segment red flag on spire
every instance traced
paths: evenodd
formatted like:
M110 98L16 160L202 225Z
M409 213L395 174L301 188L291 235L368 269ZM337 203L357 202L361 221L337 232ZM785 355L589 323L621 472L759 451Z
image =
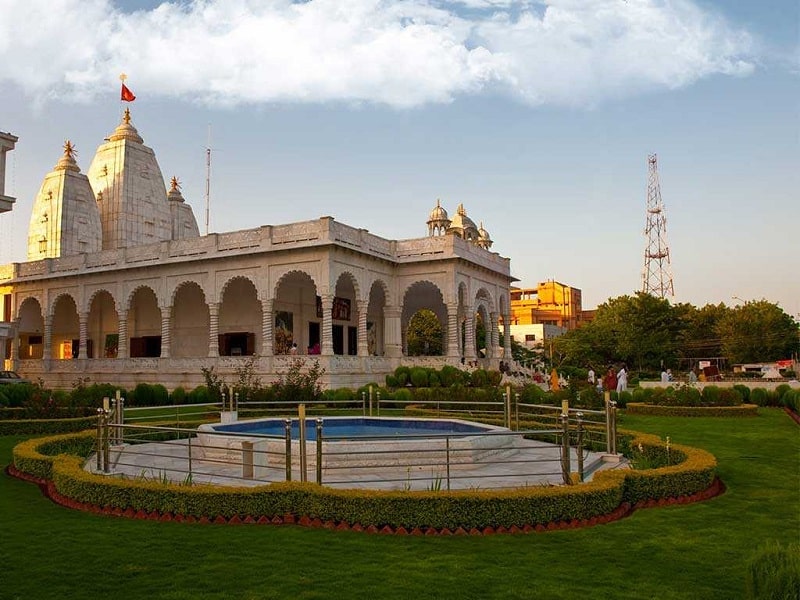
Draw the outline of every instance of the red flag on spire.
M130 102L135 101L136 97L128 87L122 82L121 91L121 101Z

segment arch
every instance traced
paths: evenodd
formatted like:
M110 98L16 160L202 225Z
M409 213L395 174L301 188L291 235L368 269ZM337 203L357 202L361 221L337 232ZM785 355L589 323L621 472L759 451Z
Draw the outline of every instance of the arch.
M476 292L473 300L473 304L477 305L478 301L483 301L487 305L489 312L495 312L495 303L493 298L489 291L485 287L481 286Z
M119 320L114 297L109 291L101 289L94 292L90 298L87 322L87 358L116 358L118 351L118 344Z
M99 294L107 294L111 299L114 305L115 312L119 310L118 301L116 297L115 293L105 287L99 287L93 290L92 290L90 294L86 297L87 301L87 310L90 310L91 306L95 299Z
M66 292L58 295L51 306L51 316L52 320L51 333L50 356L44 358L66 359L79 358L80 322L76 301L71 294ZM87 345L87 357L89 349Z
M169 348L170 356L175 358L208 357L209 342L210 312L206 299L206 295L201 285L193 280L183 280L175 289L172 295L172 304L170 309L169 330ZM163 348L165 339L161 341Z
M375 279L370 286L367 310L367 351L370 356L383 356L385 353L386 328L385 327L385 310L388 298L388 285L381 279Z
M156 302L156 306L160 306L158 295L155 289L150 284L139 284L132 288L125 298L122 306L122 310L129 311L133 306L134 299L141 290L148 290L152 295Z
M358 284L356 277L350 271L343 271L336 280L334 288L334 302L332 316L332 338L333 354L338 355L356 355L358 344L358 330L360 299Z
M159 357L161 353L161 312L155 290L147 284L135 287L126 301L128 336L128 351L127 356L131 358L144 357Z
M305 353L306 349L322 343L322 321L321 306L317 301L318 289L314 279L309 273L301 270L291 270L280 277L276 284L273 305L273 350L274 354L288 354L293 344L297 344L298 352Z
M174 306L178 293L182 288L189 289L184 287L192 285L197 287L202 295L204 303L209 296L209 295L202 283L193 278L188 278L182 280L174 287L169 295L169 302L167 306Z
M281 275L278 279L273 287L272 297L277 299L278 291L286 281L298 277L303 277L308 278L313 285L315 289L319 289L318 283L314 276L306 271L299 269L291 269Z
M403 354L407 355L408 348L407 329L412 316L422 309L428 309L436 316L440 324L443 324L442 331L442 348L446 348L447 333L446 329L447 319L447 310L444 300L444 294L439 286L429 280L418 280L407 287L402 297L403 301L401 316L401 330Z
M237 274L229 277L225 281L221 287L219 293L218 297L221 303L230 285L238 280L245 280L252 284L254 290L258 291L257 278L253 277L248 274Z
M19 342L19 359L43 359L44 341L43 337L44 329L44 318L40 299L35 296L29 296L24 298L17 308L17 335Z
M249 276L237 275L228 279L222 287L220 298L218 321L218 348L220 356L253 356L261 349L262 306L259 300L255 282Z
M336 282L334 287L336 291L335 294L339 296L339 286L346 280L348 279L354 291L353 301L357 301L361 299L361 295L359 283L357 278L350 270L344 270L337 275L334 282Z

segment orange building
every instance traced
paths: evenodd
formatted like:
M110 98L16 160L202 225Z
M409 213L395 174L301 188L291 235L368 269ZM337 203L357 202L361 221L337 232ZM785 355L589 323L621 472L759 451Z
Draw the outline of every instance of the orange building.
M594 311L582 311L581 290L550 279L550 281L540 282L537 288L511 288L510 302L511 306L511 326L536 324L553 325L570 330L578 327L593 316Z

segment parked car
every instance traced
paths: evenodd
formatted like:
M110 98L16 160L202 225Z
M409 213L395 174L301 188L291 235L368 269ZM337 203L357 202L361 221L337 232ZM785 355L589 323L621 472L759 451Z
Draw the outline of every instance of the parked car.
M30 380L20 377L16 372L12 371L0 371L0 385L20 383L31 383Z

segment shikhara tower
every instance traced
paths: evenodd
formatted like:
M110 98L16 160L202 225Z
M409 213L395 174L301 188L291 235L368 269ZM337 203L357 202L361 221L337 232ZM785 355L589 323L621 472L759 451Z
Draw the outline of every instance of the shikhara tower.
M669 248L666 235L666 218L661 195L657 164L657 156L653 154L648 156L648 175L646 221L645 233L646 241L644 257L643 285L642 292L662 298L674 295L674 291Z

